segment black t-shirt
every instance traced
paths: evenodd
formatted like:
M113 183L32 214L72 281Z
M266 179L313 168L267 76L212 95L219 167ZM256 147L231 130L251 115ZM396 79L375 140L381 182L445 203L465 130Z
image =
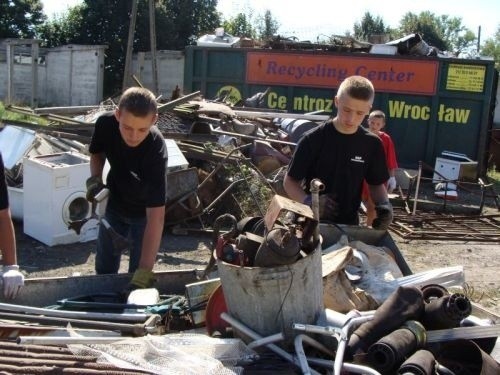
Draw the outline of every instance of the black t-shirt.
M97 119L93 136L89 148L90 153L104 153L110 165L110 170L107 176L106 184L110 191L108 203L108 208L122 215L130 217L136 217L145 216L145 207L156 207L164 205L166 201L167 148L163 136L156 126L151 127L149 133L142 143L135 147L129 147L123 140L119 131L119 124L113 113L107 113Z
M321 193L327 193L332 195L338 205L338 215L333 222L348 224L358 224L357 212L361 201L362 186L364 178L371 185L378 185L386 182L389 177L382 142L378 137L360 126L355 134L342 134L335 129L331 119L320 126L305 133L298 144L288 168L288 176L305 183L304 188L309 191L311 179L318 178L325 184L325 190Z
M0 152L0 209L4 209L9 207L8 196L7 186L5 176L5 175L4 165L2 155Z

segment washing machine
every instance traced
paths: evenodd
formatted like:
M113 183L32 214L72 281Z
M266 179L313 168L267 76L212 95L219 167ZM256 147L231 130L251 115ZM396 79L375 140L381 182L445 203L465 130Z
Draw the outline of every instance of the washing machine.
M91 205L86 199L86 181L90 174L89 156L75 152L64 152L53 154L41 155L33 157L24 157L23 162L23 227L24 233L49 246L89 241L97 238L98 220L94 218L89 219L91 215ZM88 219L78 233L68 227L71 222Z

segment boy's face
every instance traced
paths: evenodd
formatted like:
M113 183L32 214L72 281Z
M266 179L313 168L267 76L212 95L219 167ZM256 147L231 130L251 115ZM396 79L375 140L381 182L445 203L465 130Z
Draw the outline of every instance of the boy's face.
M134 115L126 110L121 110L117 109L115 112L115 116L119 124L119 130L123 140L130 147L137 147L147 136L152 125L156 122L158 115L156 114L151 114L144 117L138 117Z
M335 96L335 105L337 108L337 114L336 129L343 134L354 134L364 119L371 109L372 101L370 101L355 99L346 94L342 94L339 98L339 96Z
M370 131L376 134L378 134L385 125L385 121L383 118L379 117L371 117L368 119L368 123L369 129Z

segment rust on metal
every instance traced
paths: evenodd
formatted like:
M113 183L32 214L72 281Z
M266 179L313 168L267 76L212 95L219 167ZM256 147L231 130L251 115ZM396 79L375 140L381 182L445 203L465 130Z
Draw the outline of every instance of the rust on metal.
M132 375L149 373L144 371L134 370L122 369L110 364L97 362L97 357L93 356L79 356L75 355L67 348L62 346L46 345L21 345L5 340L0 340L0 367L5 374L55 374L62 373L66 374L111 375Z
M389 229L401 237L407 239L445 240L464 241L495 242L500 242L500 214L459 216L455 215L439 213L419 213L411 216L404 213L399 213L396 209L394 220Z

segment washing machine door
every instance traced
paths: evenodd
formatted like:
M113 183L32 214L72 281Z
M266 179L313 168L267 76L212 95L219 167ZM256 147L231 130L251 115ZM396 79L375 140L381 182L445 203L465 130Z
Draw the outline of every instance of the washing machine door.
M74 192L67 197L62 207L62 219L64 223L68 226L72 222L76 221L83 220L89 217L91 213L91 207L90 202L87 201L85 192L81 191Z

